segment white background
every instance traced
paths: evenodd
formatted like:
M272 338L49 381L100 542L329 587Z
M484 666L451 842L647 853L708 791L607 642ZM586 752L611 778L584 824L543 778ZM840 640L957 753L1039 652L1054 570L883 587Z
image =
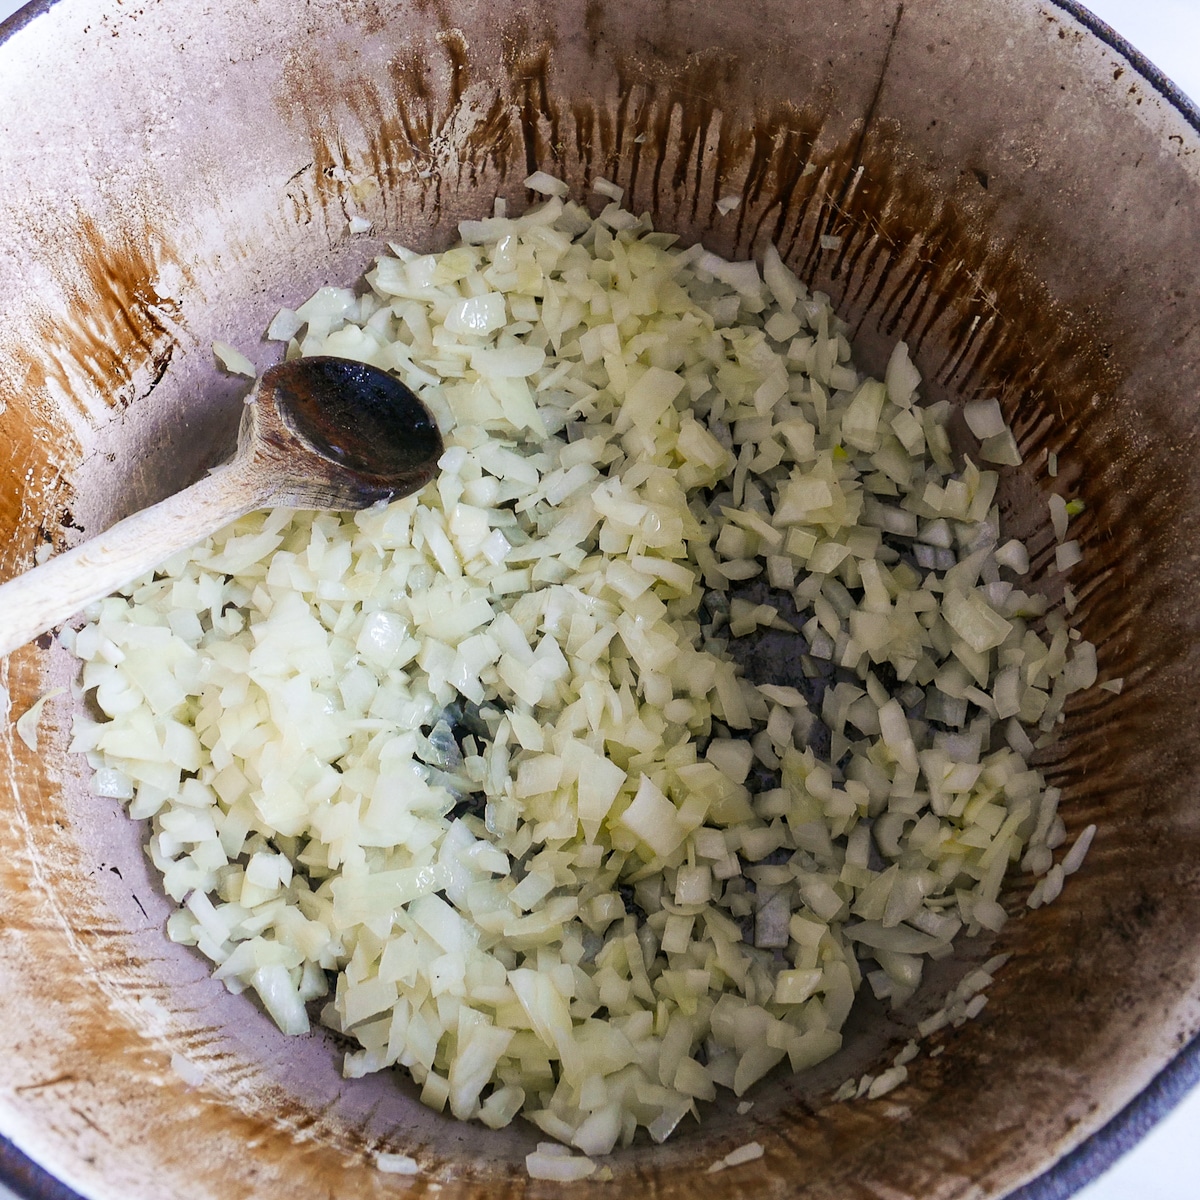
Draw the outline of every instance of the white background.
M1200 1088L1190 1096L1133 1151L1077 1196L1075 1200L1183 1200L1200 1194ZM1161 68L1187 94L1200 102L1200 0L1090 0L1089 7ZM22 6L19 0L0 0L0 21ZM0 1200L7 1200L10 1194L0 1186ZM1200 247L1196 252L1200 266Z

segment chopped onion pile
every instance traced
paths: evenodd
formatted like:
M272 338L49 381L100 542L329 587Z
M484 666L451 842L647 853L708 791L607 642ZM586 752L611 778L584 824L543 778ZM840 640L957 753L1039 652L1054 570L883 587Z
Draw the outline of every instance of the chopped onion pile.
M1096 680L1095 651L1018 581L1030 564L1023 545L999 540L995 472L951 461L947 404L917 405L918 375L901 343L880 382L853 367L844 324L768 250L762 266L684 249L612 200L594 220L554 179L530 178L550 199L521 217L463 222L461 245L434 256L395 247L368 273L365 294L329 287L271 324L290 355L337 354L396 371L435 411L447 442L439 478L416 497L351 516L278 510L245 518L94 609L72 644L107 722L77 724L73 748L92 754L95 790L153 823L148 850L178 908L168 934L202 950L231 991L253 990L283 1031L308 1030L307 1004L333 988L320 1019L357 1039L345 1075L404 1065L431 1106L499 1128L519 1113L585 1158L538 1148L536 1174L573 1179L642 1126L659 1142L720 1085L740 1095L783 1060L799 1071L834 1053L865 968L874 995L902 1004L958 934L1002 928L1001 884L1011 863L1046 877L1064 835L1057 799L1028 758L1061 719L1065 697ZM985 460L1014 462L1015 443L996 405L968 409ZM737 660L753 644L778 647L752 682Z

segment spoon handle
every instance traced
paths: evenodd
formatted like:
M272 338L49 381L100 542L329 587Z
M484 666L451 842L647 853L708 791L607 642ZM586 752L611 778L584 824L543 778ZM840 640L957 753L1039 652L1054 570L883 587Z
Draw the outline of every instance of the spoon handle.
M247 458L239 456L186 489L117 523L105 532L0 586L0 657L7 654L74 615L90 603L135 580L174 553L203 539L230 521L269 502L271 493L254 473Z

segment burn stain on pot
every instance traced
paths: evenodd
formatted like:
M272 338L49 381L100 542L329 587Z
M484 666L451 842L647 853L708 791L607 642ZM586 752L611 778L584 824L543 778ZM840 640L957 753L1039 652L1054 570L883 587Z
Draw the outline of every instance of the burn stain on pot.
M1119 909L1110 904L1106 906L1107 914L1105 929L1118 940L1128 945L1134 945L1154 923L1162 909L1162 900L1148 891L1143 883L1134 886L1135 900Z
M643 154L653 162L648 189L655 209L663 208L669 194L674 212L674 223L708 223L715 217L717 200L726 192L738 190L730 186L742 165L753 135L731 121L719 99L722 92L737 85L742 69L739 58L726 52L707 51L694 55L664 79L639 60L636 66L628 61L618 74L619 81L636 77L644 98L641 127L635 134L644 138ZM737 226L740 237L744 219L744 206L739 208ZM637 171L630 171L630 191L637 190Z
M46 1079L27 1084L15 1086L13 1089L17 1094L43 1090L53 1087L72 1084L76 1082L78 1077L74 1074L69 1072L63 1072Z
M411 48L389 60L379 79L342 79L335 68L306 52L295 54L285 63L282 108L305 127L314 161L290 180L293 210L309 221L316 206L329 216L377 208L385 224L411 213L412 194L435 225L440 218L443 186L476 185L482 171L498 169L507 175L509 161L521 140L508 98L498 93L483 97L470 94L471 78L464 34L449 25L440 30L432 44Z
M561 109L557 98L552 93L550 80L552 47L548 41L531 44L527 36L518 30L504 38L503 61L509 77L512 94L519 115L519 126L525 153L525 168L529 174L539 169L560 172L565 165L565 148L561 138Z
M438 34L437 41L443 48L449 64L449 108L454 111L461 103L464 89L469 79L467 46L461 30L449 27Z
M714 81L721 86L730 86L738 75L737 61L726 54L709 52L690 58L683 71L671 80L669 88L658 104L655 144L660 147L672 147L675 160L670 176L670 186L674 196L686 198L680 207L693 222L700 214L705 176L711 174L712 183L706 214L713 210L721 180L721 170L709 171L709 158L715 145L719 165L722 146L719 132L723 130L722 113L706 100L707 91ZM651 182L652 195L661 194L666 155L659 153L655 159ZM677 121L678 129L674 137L670 135ZM685 200L690 193L690 206Z
M585 101L574 100L571 105L575 134L574 155L582 166L585 176L590 178L594 177L593 168L597 152L603 157L605 144L605 129L595 108ZM606 170L602 167L595 174L604 175ZM611 126L608 132L611 139Z
M401 175L408 170L416 173L414 152L400 157L401 149L412 144L394 124L394 115L386 110L380 89L364 84L345 95L335 74L320 57L306 48L294 52L285 60L282 75L284 83L279 103L286 116L297 119L304 128L312 151L311 161L288 179L285 193L298 223L309 224L319 210L329 218L332 210L344 216L353 197L354 162L347 163L349 152L337 114L343 103L352 110L362 127L364 144L358 154L370 166L384 197L398 188ZM405 65L397 60L393 67L402 71Z
M175 1128L185 1125L203 1145L219 1139L254 1149L238 1165L189 1160L190 1139L167 1139L161 1151L164 1168L173 1172L187 1171L200 1192L215 1195L230 1191L253 1194L259 1179L286 1176L299 1195L375 1194L374 1154L380 1140L339 1121L333 1108L315 1109L301 1105L285 1089L266 1080L255 1065L234 1064L227 1052L188 1055L189 1045L180 1047L206 1075L203 1088L186 1088L171 1067L169 1050L112 1015L100 988L91 989L97 1008L68 1013L59 1041L88 1061L107 1061L122 1084L116 1093L106 1081L70 1080L62 1073L52 1084L80 1092L67 1111L99 1133L119 1139L153 1132L164 1089L171 1095L170 1119ZM118 1107L134 1124L106 1134L92 1115ZM414 1147L404 1146L428 1171L438 1170L423 1147ZM416 1197L428 1193L427 1179L415 1178L409 1191ZM57 1133L71 1138L76 1132L59 1117ZM331 1166L329 1149L338 1151ZM159 1068L148 1070L148 1060Z
M67 476L82 452L74 435L62 428L61 417L45 410L49 407L31 384L14 392L0 416L0 434L5 440L12 478L20 485L0 490L0 579L7 579L32 565L32 553L45 541L47 532L55 545L61 544L62 529L45 526L40 519L41 514L52 514L74 503L75 492ZM0 345L0 378L4 377L6 367L15 360L19 370L27 367L31 353L27 345L10 348Z
M411 51L387 64L389 76L395 97L404 97L404 103L396 107L397 129L384 123L380 135L382 152L393 146L399 146L412 165L432 161L434 137L451 114L448 110L439 115L435 109L435 97L429 81L431 65L421 52Z
M84 527L77 522L70 508L65 506L61 508L58 517L58 524L63 528L70 528L82 532Z
M767 237L785 254L790 251L783 236L789 219L796 229L802 225L812 204L820 195L826 183L812 158L824 125L822 114L803 111L791 105L779 105L756 119L746 145L730 138L718 151L718 172L723 176L733 174L733 164L748 153L749 161L742 190L743 201L739 211L737 236L753 244L763 237L767 216L776 211L774 225ZM758 209L752 234L746 235L747 216Z
M130 220L100 222L84 212L62 223L55 236L63 253L50 264L66 302L66 315L43 313L37 326L38 355L34 381L42 390L51 383L88 417L92 407L78 392L81 385L104 405L127 407L154 387L165 373L178 342L179 306L177 301L154 290L165 269L178 271L186 280L188 271L171 244L146 222L131 214Z
M630 166L624 174L630 198L636 192L641 162L646 153L654 152L643 150L649 138L652 92L649 85L643 82L640 75L631 75L627 67L618 67L618 98L615 108L615 151L619 159L627 158Z
M0 347L0 387L12 397L2 418L10 446L28 460L20 474L25 490L0 498L0 528L11 530L4 556L15 572L34 539L45 535L58 546L63 543L63 524L34 527L30 513L69 513L74 496L64 476L78 461L82 448L57 410L59 403L69 403L86 424L102 422L105 409L127 407L151 392L163 378L177 346L181 321L177 302L154 291L164 270L177 271L186 281L188 272L171 246L137 213L122 222L120 214L102 223L86 213L59 215L52 239L57 253L46 262L62 298L59 309L42 308L33 315L30 328Z
M842 186L838 193L834 206L834 213L842 208L856 188L862 176L864 144L873 131L877 112L890 72L892 57L899 34L904 13L904 2L896 4L895 14L888 32L881 61L876 76L874 87L859 126L853 145L846 157L848 166ZM837 234L836 221L832 216L824 231L827 236ZM832 271L832 277L837 278L841 269L841 256L840 251ZM818 242L819 247L824 248L823 242Z
M385 12L382 5L375 0L365 4L360 0L343 0L339 7L344 11L344 19L348 25L353 24L364 36L375 36L385 33L394 15L389 11Z
M584 25L588 41L589 54L593 58L597 58L603 42L605 10L602 0L587 0L584 18Z

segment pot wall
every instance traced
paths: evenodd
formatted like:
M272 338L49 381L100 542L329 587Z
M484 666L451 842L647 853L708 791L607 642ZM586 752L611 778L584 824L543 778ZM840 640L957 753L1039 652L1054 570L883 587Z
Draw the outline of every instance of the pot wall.
M1114 1114L1200 1026L1200 825L1193 800L1200 756L1182 712L1196 689L1200 640L1194 602L1200 505L1192 464L1200 373L1200 307L1192 248L1200 242L1200 136L1130 65L1054 4L753 0L734 7L692 3L371 3L145 4L60 0L0 44L0 431L0 575L24 569L43 540L63 546L192 480L230 446L242 389L215 369L211 340L231 341L264 367L276 352L260 336L278 306L356 278L388 239L436 250L499 195L524 206L523 177L535 167L564 175L580 199L598 174L624 185L631 206L720 253L745 255L769 241L855 325L863 363L878 371L897 337L908 340L934 399L997 395L1020 437L1027 464L1004 483L1012 529L1031 533L1037 573L1054 593L1045 450L1059 454L1058 486L1087 500L1076 527L1088 554L1074 580L1085 634L1100 646L1101 678L1124 677L1124 691L1080 697L1047 766L1070 830L1101 827L1086 867L1055 905L1009 923L998 947L1013 954L980 1020L946 1035L942 1057L916 1059L906 1085L879 1102L829 1106L832 1087L877 1059L902 1027L860 1013L848 1050L811 1076L767 1084L746 1117L727 1107L659 1149L642 1145L614 1157L615 1188L658 1196L993 1198L1030 1178ZM10 1067L0 1086L0 1129L82 1193L95 1197L345 1195L558 1195L524 1176L523 1157L537 1139L526 1126L496 1133L435 1116L390 1078L343 1083L332 1038L284 1039L245 998L229 997L197 958L161 934L169 903L156 894L134 829L112 802L88 796L83 768L67 754L70 702L50 702L35 754L7 729L0 741L5 816L0 821L0 1049ZM15 716L72 670L61 651L28 646L0 666ZM752 1138L766 1146L763 1160L707 1178L706 1163ZM381 1148L415 1154L424 1173L398 1181L370 1165ZM207 1083L190 1090L170 1067L177 1052L205 1068ZM378 236L350 237L347 220L368 215ZM1015 879L1007 900L1018 912L1030 882ZM907 1019L938 1006L927 988ZM732 193L743 203L722 217L715 202ZM991 948L968 946L958 971Z

